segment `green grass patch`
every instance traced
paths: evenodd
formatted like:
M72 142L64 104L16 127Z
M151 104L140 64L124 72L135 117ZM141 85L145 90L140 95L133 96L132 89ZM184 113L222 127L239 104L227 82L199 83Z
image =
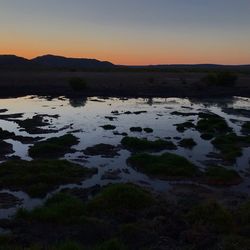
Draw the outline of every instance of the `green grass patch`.
M230 161L235 162L236 158L241 156L242 155L242 151L241 142L245 141L246 140L242 137L237 136L235 133L229 133L231 134L221 135L216 137L212 142L212 143L221 153L223 159L227 161Z
M72 152L71 148L72 146L78 144L79 140L75 136L70 134L66 134L66 135L60 137L56 137L48 139L47 140L35 143L29 150L29 154L32 158L36 159L40 158L44 158L46 159L63 157L66 153Z
M160 151L166 149L172 150L176 149L176 147L174 143L170 141L164 140L159 139L154 141L150 141L146 139L142 139L134 137L125 137L121 140L121 144L126 148L129 150L136 151Z
M130 184L113 184L103 188L101 192L90 201L87 205L87 210L91 213L99 213L118 214L122 211L127 210L135 211L139 210L143 210L147 207L152 205L154 203L154 199L150 193L137 186Z
M231 213L226 209L216 202L214 201L208 201L206 202L201 204L191 209L187 214L187 219L189 223L193 226L198 227L204 226L211 230L213 232L224 233L229 232L232 230L233 224L233 219Z
M16 219L20 218L25 219L46 222L64 224L75 223L79 222L84 215L85 217L85 206L83 202L77 198L63 193L60 193L55 195L51 198L47 200L45 204L41 207L36 208L31 211L28 211L24 209L19 210L16 215Z
M144 130L140 127L131 127L130 130L132 132L141 132Z
M197 143L191 138L185 138L187 139L183 139L179 142L179 146L186 148L190 148L191 149L197 145Z
M116 126L108 124L106 125L100 126L105 130L112 130L116 129Z
M196 127L199 132L203 134L209 134L214 136L218 135L222 133L224 134L228 132L231 132L232 130L228 125L224 118L221 117L215 114L205 113L200 113L199 116L201 118L198 122Z
M154 130L151 128L144 128L143 130L147 133L153 133Z
M95 173L96 171L92 169L88 169L76 164L69 162L65 160L44 160L26 161L19 160L15 161L10 161L0 164L0 186L2 189L21 190L27 192L30 196L35 197L42 197L46 195L49 191L56 189L59 185L64 184L77 183Z
M102 243L91 249L92 250L128 250L128 248L118 239L113 239L106 241Z
M250 132L250 122L248 121L249 122L245 122L242 126L241 132L244 134L249 134Z
M183 133L181 132L185 132L187 129L194 128L195 128L195 125L191 122L186 122L182 123L173 125L176 126L177 131Z
M225 167L215 166L211 166L207 168L205 172L206 182L207 180L208 184L217 185L228 185L239 184L242 180L240 176L237 172L237 171L224 168Z
M128 161L132 166L141 171L149 175L150 175L162 178L175 177L194 177L198 172L198 168L184 157L169 153L165 153L161 155L152 155L143 153L145 154L139 154L129 157Z

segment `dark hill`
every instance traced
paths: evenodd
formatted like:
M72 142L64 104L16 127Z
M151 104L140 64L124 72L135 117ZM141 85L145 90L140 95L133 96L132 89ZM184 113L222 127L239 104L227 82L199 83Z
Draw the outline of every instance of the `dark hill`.
M37 57L31 60L33 62L42 66L48 67L51 68L110 68L115 66L111 62L101 61L94 59L73 58L69 58L60 56L49 55L45 55L43 56Z
M19 69L32 68L34 67L34 63L29 60L22 57L20 57L13 55L0 55L0 69Z

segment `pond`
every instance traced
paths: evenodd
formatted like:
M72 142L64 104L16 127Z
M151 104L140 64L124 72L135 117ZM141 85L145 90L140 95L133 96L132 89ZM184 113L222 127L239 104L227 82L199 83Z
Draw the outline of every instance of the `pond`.
M13 157L29 161L33 159L28 154L29 147L33 144L32 140L45 140L49 138L62 136L68 133L72 134L79 139L79 143L73 147L75 152L66 153L63 158L89 168L98 168L98 173L80 183L59 186L54 192L64 188L81 187L85 188L119 182L132 182L152 189L159 192L164 192L174 183L193 183L193 180L166 180L151 177L131 167L127 160L133 153L120 145L125 135L130 137L145 138L152 140L162 139L172 141L177 147L170 150L165 149L159 152L152 152L157 155L166 152L170 152L184 157L204 171L209 164L221 164L228 168L236 170L244 180L241 184L228 187L229 189L248 193L250 182L249 177L250 150L248 146L243 147L242 154L231 164L226 164L218 159L218 151L210 140L201 139L201 133L196 128L200 113L210 113L221 116L236 135L242 136L242 126L245 122L250 121L250 99L238 97L227 99L194 100L182 98L152 98L148 99L102 98L98 97L71 99L65 97L51 98L32 96L4 99L0 99L0 126L3 130L15 133L15 137L3 140L13 146L13 151L3 156L2 162ZM18 206L23 206L29 209L42 203L51 193L42 199L33 199L21 190L13 191L3 189L0 193L9 193L22 201L11 208L0 208L0 219L13 214ZM114 145L115 154L94 153L88 154L85 149L98 144L105 144ZM40 116L45 123L36 130L25 127L19 121L24 121L35 116ZM179 147L180 141L185 138L192 138L196 144L192 147ZM186 122L192 123L193 127L178 130L176 124L182 124ZM28 143L19 138L29 137ZM142 129L134 131L133 127Z

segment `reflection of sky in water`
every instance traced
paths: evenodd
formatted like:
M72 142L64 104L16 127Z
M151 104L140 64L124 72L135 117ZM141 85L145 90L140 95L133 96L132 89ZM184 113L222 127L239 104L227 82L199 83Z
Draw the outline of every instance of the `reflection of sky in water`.
M240 128L241 122L236 123L231 121L233 119L240 121L248 121L250 118L234 114L228 114L223 111L223 108L230 108L250 110L250 99L244 98L239 98L201 101L175 98L133 99L120 99L116 98L102 99L98 98L78 99L71 100L64 98L53 99L49 100L44 98L29 97L6 99L0 99L0 107L9 110L3 114L24 113L23 119L29 118L36 114L59 115L59 119L51 118L52 123L49 127L60 129L71 124L71 128L66 129L59 132L40 136L47 138L55 136L59 136L71 131L75 131L74 133L80 140L79 144L74 147L78 152L66 155L67 159L74 160L88 167L98 167L98 174L87 180L82 183L81 187L90 187L96 184L105 185L111 182L110 180L101 180L103 175L107 170L121 169L120 182L126 182L130 181L151 187L159 191L165 191L169 186L169 182L150 178L141 173L137 172L126 164L126 160L131 154L126 150L120 150L120 156L111 159L98 156L85 157L81 151L87 147L102 143L118 145L123 137L115 134L114 136L113 131L106 131L99 126L107 124L111 124L116 126L115 131L128 133L130 136L145 137L152 140L158 138L171 137L176 144L179 142L173 137L192 138L198 143L192 150L178 147L178 149L171 152L184 156L199 166L204 167L202 163L207 159L206 155L211 152L217 152L210 142L201 139L199 133L191 128L183 133L178 133L174 124L193 120L197 123L197 116L190 116L186 117L171 115L172 111L189 112L195 113L207 110L224 117L237 134L240 134ZM29 145L24 145L19 142L11 140L6 140L10 143L12 143L15 151L14 155L18 155L23 159L30 160L27 153ZM20 131L17 124L10 121L0 120L0 124L3 129L13 132L17 135L29 135L24 131ZM249 161L250 149L246 147L243 151L243 156L238 159L235 168L241 170L249 168ZM153 134L141 133L134 133L130 132L129 127L139 126L143 128L149 127L154 129ZM20 191L17 196L23 198L26 207L31 207L38 202L29 198ZM148 112L137 115L135 114L124 114L116 116L112 114L112 110L121 113L128 111L134 112L144 110ZM6 211L0 210L0 214L12 214L11 210ZM110 116L118 118L113 121L109 121L105 116Z

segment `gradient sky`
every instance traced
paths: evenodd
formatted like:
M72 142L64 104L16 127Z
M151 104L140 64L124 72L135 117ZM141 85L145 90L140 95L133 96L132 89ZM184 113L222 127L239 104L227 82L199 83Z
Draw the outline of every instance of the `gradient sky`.
M117 64L160 64L183 63L209 63L232 64L250 64L250 0L0 0L0 54L14 54L30 58L44 54L55 54L74 57L85 57L111 61Z

